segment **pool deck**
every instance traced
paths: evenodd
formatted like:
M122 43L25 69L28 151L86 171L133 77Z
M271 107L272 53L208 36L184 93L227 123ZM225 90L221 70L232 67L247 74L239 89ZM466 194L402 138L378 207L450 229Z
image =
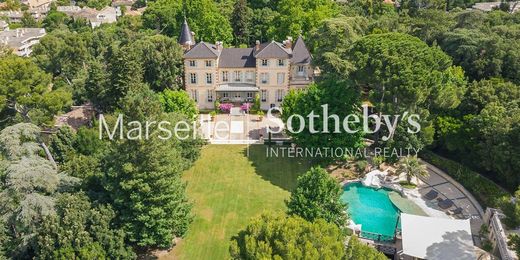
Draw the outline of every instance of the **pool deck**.
M427 168L429 175L418 180L416 189L403 189L406 198L395 198L401 196L393 196L394 198L390 198L392 202L397 207L403 212L413 214L441 218L461 218L460 216L457 217L447 214L448 209L444 210L439 207L436 199L432 200L427 200L422 196L433 189L439 193L439 198L452 200L454 204L450 209L454 209L458 207L462 208L462 218L469 219L471 224L471 228L475 245L480 246L480 240L478 237L483 220L482 220L484 212L482 208L474 196L461 185L441 170L426 162L421 161ZM416 207L402 207L407 203L401 203L402 205L398 201L406 199L414 203ZM342 185L353 182L361 181L359 180L342 181Z
M422 160L420 161L427 166L429 176L425 178L421 178L420 182L415 191L417 192L416 196L412 200L416 202L421 207L426 210L429 215L433 217L446 217L455 218L444 213L446 211L439 208L436 200L429 201L423 198L423 195L433 189L439 193L439 197L443 199L447 198L453 201L454 205L451 209L458 207L462 208L463 218L470 219L470 221L473 238L475 245L480 246L480 240L478 237L483 221L484 212L481 206L472 194L464 188L461 184L457 182L441 170L434 166Z

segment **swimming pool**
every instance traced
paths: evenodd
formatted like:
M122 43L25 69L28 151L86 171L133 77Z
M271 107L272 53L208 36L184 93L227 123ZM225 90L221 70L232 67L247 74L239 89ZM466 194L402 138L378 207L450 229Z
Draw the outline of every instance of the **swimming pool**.
M351 219L357 224L362 224L361 230L367 232L374 233L393 238L399 214L399 210L391 201L387 195L391 192L395 192L385 188L377 189L370 187L363 186L360 182L354 182L344 186L341 200L346 203L348 206L347 210Z

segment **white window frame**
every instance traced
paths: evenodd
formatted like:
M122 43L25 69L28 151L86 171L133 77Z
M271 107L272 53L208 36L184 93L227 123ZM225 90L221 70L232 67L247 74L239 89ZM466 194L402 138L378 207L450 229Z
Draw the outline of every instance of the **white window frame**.
M264 72L265 73L261 73L261 77L260 78L261 84L268 84L269 82L269 74Z
M282 85L280 84L284 84L285 80L285 73L277 73L277 84Z
M222 74L222 81L224 82L228 82L229 80L229 72L227 71L223 71Z
M213 90L207 90L207 101L209 102L213 102Z
M196 65L196 60L189 60L189 66L192 67L196 67L197 63Z
M191 90L192 99L196 102L198 102L198 91L196 90Z
M246 73L246 82L253 82L253 78L254 72L250 71L249 71L247 72Z
M269 63L267 59L262 59L261 61L261 65L262 67L266 67L270 64Z
M276 91L276 101L278 102L282 102L283 100L284 94L284 90L280 89L279 89L277 90Z
M241 82L242 80L242 75L241 71L235 71L234 74L234 78L235 80L233 81L237 82Z
M267 100L267 95L268 97L267 93L268 94L267 90L261 90L261 102L266 102Z
M278 66L281 67L285 66L285 60L281 59L278 59Z
M212 60L207 60L205 61L206 67L212 67Z
M190 83L193 84L197 84L197 74L195 73L190 73Z
M206 83L209 84L213 84L213 74L211 73L206 73Z
M253 98L253 92L247 92L246 95L247 98Z

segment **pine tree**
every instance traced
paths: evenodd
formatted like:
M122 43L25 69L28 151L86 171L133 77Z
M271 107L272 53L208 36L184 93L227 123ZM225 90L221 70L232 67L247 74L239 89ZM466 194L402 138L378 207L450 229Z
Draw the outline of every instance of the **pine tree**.
M234 6L234 10L232 15L231 22L233 28L233 32L235 40L235 45L248 44L250 19L252 15L252 11L247 5L247 0L237 0Z

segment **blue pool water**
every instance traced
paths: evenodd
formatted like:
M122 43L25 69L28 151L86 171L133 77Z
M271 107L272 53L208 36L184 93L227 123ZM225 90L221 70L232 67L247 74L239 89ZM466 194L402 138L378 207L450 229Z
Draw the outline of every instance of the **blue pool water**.
M392 191L384 188L378 189L363 186L360 182L356 182L345 185L343 189L343 193L341 197L342 201L348 204L347 210L351 219L357 224L362 224L362 231L367 231L372 233L376 233L388 236L393 236L395 232L396 223L398 220L399 211L389 199L388 193Z

